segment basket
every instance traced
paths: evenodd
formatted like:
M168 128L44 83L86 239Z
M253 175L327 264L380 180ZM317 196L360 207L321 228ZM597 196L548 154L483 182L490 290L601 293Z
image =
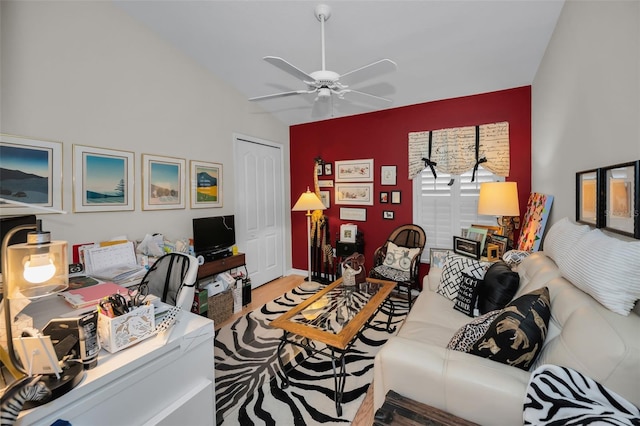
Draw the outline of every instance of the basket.
M234 305L233 294L230 288L224 291L208 298L208 317L214 321L214 325L217 325L227 320L232 314Z

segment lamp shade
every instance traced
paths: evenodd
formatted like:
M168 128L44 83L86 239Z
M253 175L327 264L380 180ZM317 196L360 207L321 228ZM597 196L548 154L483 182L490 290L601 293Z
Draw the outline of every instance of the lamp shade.
M520 216L518 197L517 182L489 182L480 184L480 191L478 203L478 214L482 215L505 216Z
M308 187L306 191L301 195L294 206L293 205L292 211L301 211L322 210L326 209L325 205L322 202L314 192L311 192Z
M42 244L33 244L25 243L8 246L7 251L7 262L8 270L4 271L6 275L5 281L8 285L8 294L10 298L20 297L35 298L65 290L68 286L67 242L61 241L52 241Z

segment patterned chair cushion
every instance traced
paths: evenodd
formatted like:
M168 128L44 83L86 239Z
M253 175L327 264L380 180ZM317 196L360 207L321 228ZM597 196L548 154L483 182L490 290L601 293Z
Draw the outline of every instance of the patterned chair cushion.
M374 273L379 276L395 282L406 282L410 281L410 273L407 271L402 271L398 269L384 265L380 265L372 269Z

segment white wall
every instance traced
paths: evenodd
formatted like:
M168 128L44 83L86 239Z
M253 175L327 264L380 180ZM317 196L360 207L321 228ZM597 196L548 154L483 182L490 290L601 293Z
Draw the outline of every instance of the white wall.
M552 223L566 216L575 219L575 176L576 172L640 159L640 1L575 1L566 2L551 40L532 86L532 191L555 195L550 219Z
M267 114L255 114L256 106L187 57L162 40L107 1L79 1L13 2L2 0L1 5L1 132L34 138L59 141L64 143L63 209L72 212L72 144L133 151L136 156L136 191L134 212L72 213L66 215L38 215L55 239L66 239L71 244L100 240L123 234L132 239L139 239L148 233L163 233L171 239L191 236L191 218L234 213L234 191L233 133L238 132L284 145L285 193L289 204L289 128ZM223 207L214 209L189 209L180 210L160 211L142 211L140 186L141 172L141 157L143 153L223 163ZM286 253L290 253L290 238L286 238ZM290 222L287 216L286 235L290 235Z

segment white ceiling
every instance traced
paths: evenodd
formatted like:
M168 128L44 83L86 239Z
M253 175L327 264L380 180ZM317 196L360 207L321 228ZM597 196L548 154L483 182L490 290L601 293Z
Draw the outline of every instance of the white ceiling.
M355 1L347 0L325 1L208 1L164 0L129 1L113 0L117 5L249 98L284 91L307 89L303 82L261 59L265 56L279 56L307 73L321 69L321 25L314 15L316 5L322 3L330 6L332 15L325 24L326 52L326 68L341 74L387 57L397 63L397 71L355 85L351 88L393 99L393 104L370 103L368 98L346 95L343 102L334 97L333 117L499 90L531 84L557 21L564 0L380 1ZM283 98L255 102L254 112L269 111L288 126L318 120L312 114L313 95L297 95Z

